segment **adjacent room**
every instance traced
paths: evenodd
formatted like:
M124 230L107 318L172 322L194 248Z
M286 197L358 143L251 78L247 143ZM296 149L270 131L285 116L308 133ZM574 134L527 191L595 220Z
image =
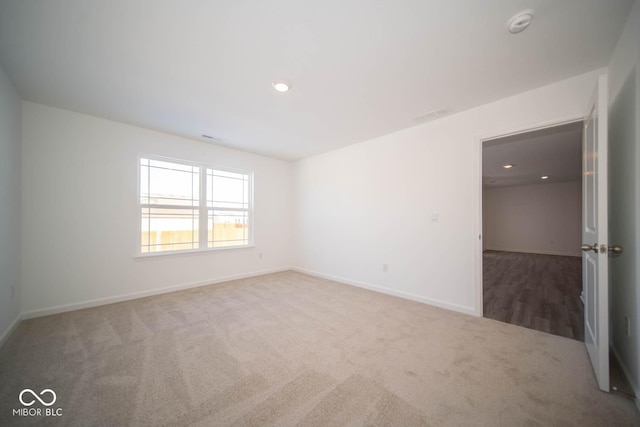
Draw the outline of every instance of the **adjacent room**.
M640 179L640 3L636 0L337 1L0 0L0 425L622 425L640 425ZM536 154L525 141L547 145L554 163L572 152L571 170L534 171L515 183ZM518 268L517 256L535 255L524 263L534 267L544 255L571 262L560 267ZM566 299L557 289L532 285L536 277L573 284ZM490 290L484 286L491 257L500 261L490 269L507 280ZM541 225L519 240L526 214ZM483 160L492 159L495 171L483 178ZM558 202L549 208L541 202L548 195ZM624 387L609 372L615 365ZM566 147L558 135L573 135ZM524 283L521 294L510 286Z
M582 287L581 237L582 213L582 160L583 120L570 123L483 141L483 308L485 317L566 337L584 341L584 321Z

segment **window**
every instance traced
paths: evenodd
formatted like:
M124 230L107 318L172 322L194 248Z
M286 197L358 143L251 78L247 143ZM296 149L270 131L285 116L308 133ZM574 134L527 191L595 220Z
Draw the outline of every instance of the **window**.
M245 171L239 171L180 161L146 157L141 157L140 162L140 184L139 195L141 228L140 233L140 253L147 253L189 250L202 250L213 248L248 246L252 244L252 173Z

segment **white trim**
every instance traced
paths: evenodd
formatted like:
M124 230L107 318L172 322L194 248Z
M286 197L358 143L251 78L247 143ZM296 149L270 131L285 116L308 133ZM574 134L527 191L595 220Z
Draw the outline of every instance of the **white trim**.
M479 137L473 146L475 151L474 156L477 160L474 164L475 171L472 175L473 182L472 185L476 190L473 199L474 209L471 210L473 232L471 236L472 240L472 259L474 272L473 281L474 315L483 318L483 252L484 248L483 221L483 189L482 185L483 163L482 155L483 155L482 145L483 139Z
M20 313L7 329L0 337L0 348L3 346L13 332L17 327L23 318L23 314L21 313Z
M472 178L473 179L472 186L476 188L476 193L473 202L475 206L472 210L473 220L472 240L474 241L472 258L475 272L473 280L474 284L474 295L475 299L474 316L483 317L483 262L482 255L484 248L483 249L482 202L483 189L482 186L482 146L484 141L557 126L584 120L584 115L577 114L573 114L561 118L519 125L511 126L500 131L493 131L476 137L474 147L476 160L474 163L475 173Z
M476 138L481 147L484 141L496 139L545 129L577 122L584 121L586 115L586 111L585 114L573 114L561 118L536 122L528 124L511 126L500 131L488 132Z
M90 300L82 302L56 306L48 308L33 310L22 313L22 319L28 319L66 312L132 300L146 297L174 292L187 289L217 284L229 281L268 274L291 270L291 267L282 267L241 274L233 275L207 280L182 284L161 288L102 298Z
M508 248L504 248L488 247L483 250L486 251L493 251L506 252L525 253L545 255L562 256L574 257L581 258L581 254L569 253L568 252L550 251L527 250Z
M621 367L623 375L625 376L627 381L631 387L635 395L635 403L638 410L640 410L640 385L635 383L633 380L633 377L625 365L622 361L623 360L619 355L613 343L610 347L611 352L616 359L619 366Z
M297 267L292 267L291 270L301 273L338 282L344 284L361 288L418 302L465 314L475 316L475 312L473 308L449 303L434 299L424 297L410 293L386 288L379 286L330 275Z
M205 255L217 252L224 252L241 251L251 249L255 249L256 245L250 245L248 246L233 246L210 248L201 249L183 250L165 251L142 253L134 255L134 259L137 261L177 257L199 255Z

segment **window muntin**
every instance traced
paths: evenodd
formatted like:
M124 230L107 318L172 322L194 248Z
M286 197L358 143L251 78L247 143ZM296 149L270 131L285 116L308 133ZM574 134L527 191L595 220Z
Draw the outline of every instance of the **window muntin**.
M207 177L208 239L208 247L222 247L244 245L249 245L249 232L250 176L245 173L240 173L207 168Z
M140 253L156 252L189 249L191 250L199 248L199 214L198 210L190 209L177 209L141 207L141 220L142 224L141 233L141 242Z
M248 246L252 244L251 238L252 200L252 173L178 161L143 157L140 161L140 186L139 193L141 229L140 253L144 254L160 252Z

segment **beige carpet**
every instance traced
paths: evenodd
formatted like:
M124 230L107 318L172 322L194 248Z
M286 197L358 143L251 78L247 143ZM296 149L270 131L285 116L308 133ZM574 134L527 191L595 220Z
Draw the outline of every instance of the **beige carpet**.
M0 425L42 424L82 426L167 425L220 425L245 426L296 425L410 425L563 426L640 425L640 416L633 403L619 396L598 392L583 343L482 318L476 318L292 272L286 272L25 321L0 350ZM23 407L18 401L19 392L27 387L38 392L49 387L58 395L53 408L61 408L61 418L14 417L11 410ZM38 401L32 407L43 407Z

